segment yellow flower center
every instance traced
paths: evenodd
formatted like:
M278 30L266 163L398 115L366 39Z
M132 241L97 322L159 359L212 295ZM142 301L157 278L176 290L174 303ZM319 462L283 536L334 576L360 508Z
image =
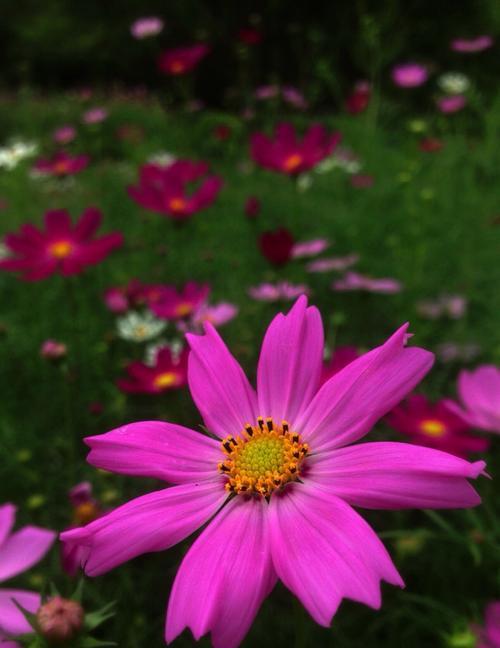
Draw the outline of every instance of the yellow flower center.
M297 153L295 153L286 158L284 162L284 170L288 172L292 172L296 170L302 163L303 159L301 155Z
M170 199L168 204L170 209L175 212L181 212L185 209L186 205L186 201L182 198L174 198Z
M288 423L284 421L278 427L271 418L258 417L257 421L258 425L254 426L247 424L239 437L230 436L222 441L222 449L226 456L225 461L218 464L218 471L227 476L226 490L239 494L254 493L267 497L275 490L281 488L288 482L297 480L300 475L300 466L309 449L307 444L301 442L299 434L290 431Z
M84 525L94 520L99 516L99 512L96 506L93 502L89 501L90 502L85 502L77 506L74 511L74 520L76 524L80 525Z
M49 251L52 256L58 259L63 259L67 257L71 254L73 247L72 243L62 240L64 241L59 241L54 243L49 246Z
M193 308L192 304L187 302L186 302L178 304L175 308L175 314L180 317L184 317L188 315L192 312Z
M56 174L64 174L68 172L70 168L69 162L66 160L60 160L54 164L53 169Z
M173 386L177 381L177 375L173 372L166 372L159 374L155 377L153 381L156 388L163 389Z
M175 74L177 74L181 73L185 70L185 66L183 62L181 61L173 61L170 66L170 71Z
M428 419L424 420L420 423L420 428L422 432L428 436L433 437L440 437L444 435L446 431L446 426L439 420Z

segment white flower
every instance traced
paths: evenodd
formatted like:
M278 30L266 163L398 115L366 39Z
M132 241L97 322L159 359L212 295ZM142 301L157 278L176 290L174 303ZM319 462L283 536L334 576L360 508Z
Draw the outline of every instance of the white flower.
M440 89L447 94L457 95L465 93L470 88L470 81L464 74L457 72L449 72L440 76L437 82Z
M146 346L144 363L153 367L156 363L157 352L166 347L170 349L172 355L172 359L174 363L178 362L180 355L184 348L184 344L183 340L176 338L168 341L162 338Z
M18 140L14 140L4 147L0 148L0 168L4 168L7 170L12 170L23 160L36 154L38 150L38 145L33 142Z
M177 158L172 154L168 152L164 151L160 151L150 156L147 161L149 163L164 167L168 167L169 166L176 161Z
M140 313L132 311L116 320L118 336L127 341L140 342L151 340L161 334L167 326L166 322L159 319L149 312Z
M329 172L335 168L339 168L349 174L354 174L359 172L362 168L362 163L354 152L348 148L338 147L333 154L320 162L315 168L316 172L321 174Z

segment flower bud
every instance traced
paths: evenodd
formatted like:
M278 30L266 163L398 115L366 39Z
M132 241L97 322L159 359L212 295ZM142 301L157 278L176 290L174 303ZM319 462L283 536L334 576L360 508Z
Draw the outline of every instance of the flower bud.
M64 599L59 596L55 596L42 605L36 614L40 634L51 643L61 643L66 642L73 638L78 634L82 627L84 618L84 610L78 602L72 600Z

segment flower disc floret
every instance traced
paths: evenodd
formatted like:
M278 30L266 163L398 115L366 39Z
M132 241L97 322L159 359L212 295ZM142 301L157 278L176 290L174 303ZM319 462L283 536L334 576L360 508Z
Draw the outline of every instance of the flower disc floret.
M299 434L290 430L287 422L283 421L281 425L276 425L272 418L266 418L258 417L256 426L247 424L239 437L229 436L222 441L222 449L228 459L218 465L219 471L228 477L226 489L237 494L254 493L267 497L275 490L283 487L286 483L297 480L300 475L300 466L309 449L307 444L302 443Z

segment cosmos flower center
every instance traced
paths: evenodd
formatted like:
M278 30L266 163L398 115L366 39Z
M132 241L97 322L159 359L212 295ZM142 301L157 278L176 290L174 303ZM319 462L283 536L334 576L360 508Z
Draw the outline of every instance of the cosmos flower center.
M170 66L170 69L172 73L178 74L184 71L185 67L184 63L181 61L176 60L178 61L173 61Z
M76 524L80 525L84 525L94 520L99 516L99 512L94 502L90 501L79 504L74 510L74 519Z
M175 312L177 316L182 317L188 316L191 312L192 312L193 308L191 304L187 302L185 302L178 304L175 308Z
M420 424L420 428L422 432L428 436L433 437L440 437L444 435L446 431L446 427L441 421L432 419L423 420Z
M256 426L246 425L240 436L236 437L229 436L222 441L222 448L226 458L223 462L218 464L218 470L227 477L226 490L239 494L254 493L267 497L275 490L283 487L286 483L297 480L300 475L300 466L309 449L307 444L301 442L300 435L290 430L287 422L283 421L281 425L276 425L272 418L258 417Z
M286 158L284 162L284 167L285 171L290 172L294 171L302 164L303 160L302 156L298 153L294 153Z
M184 210L186 206L186 202L183 198L177 197L178 198L173 198L169 200L169 207L172 211L176 212L180 212Z
M156 388L163 389L169 387L175 384L177 380L177 375L173 372L164 372L157 375L154 379L154 384Z
M58 259L63 259L67 257L71 254L73 247L72 243L66 240L62 240L51 244L49 247L49 251L52 256Z
M54 164L53 168L55 173L58 174L63 174L67 173L70 169L70 165L68 161L66 160L60 160Z

